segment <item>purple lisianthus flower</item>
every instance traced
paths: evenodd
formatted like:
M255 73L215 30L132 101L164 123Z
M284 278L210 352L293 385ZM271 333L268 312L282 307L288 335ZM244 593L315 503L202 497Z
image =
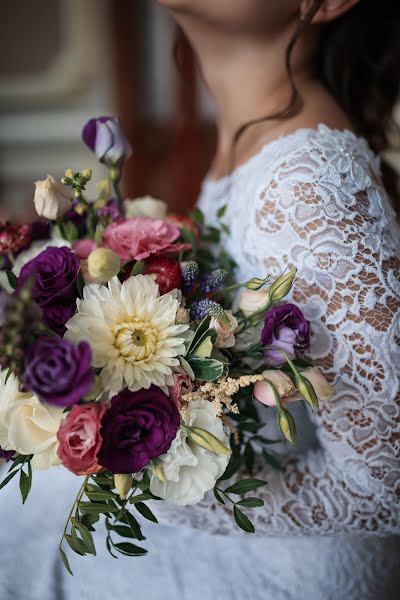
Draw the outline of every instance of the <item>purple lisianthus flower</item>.
M67 406L75 403L82 399L92 388L94 380L94 375L91 365L91 350L89 344L83 341L77 345L65 339L49 336L44 336L36 339L25 354L25 370L23 380L24 385L42 400L57 406Z
M56 332L61 334L65 332L65 324L75 311L77 292L76 280L79 268L79 260L68 247L48 247L36 257L24 265L18 277L16 291L19 292L28 279L32 279L32 297L41 308L43 312L43 318L47 325Z
M180 420L179 412L169 397L164 394L158 387L153 385L148 389L132 392L127 387L112 399L111 406L102 417L102 434L103 442L98 457L99 464L115 473L126 474L139 472L154 458L167 452L178 431Z
M108 116L103 116L96 118L90 119L83 128L82 134L82 138L84 142L95 154L100 161L111 166L120 164L124 160L128 158L133 153L130 144L126 139L116 118Z
M14 450L8 450L10 451L4 450L0 447L0 459L4 459L6 462L10 461L13 456L15 452Z
M121 219L121 213L118 207L116 200L114 198L110 198L104 206L97 209L97 213L99 217L103 218L110 219L111 222L115 222Z
M294 358L309 348L310 332L311 334L310 321L306 320L301 310L296 306L292 304L285 304L271 308L266 312L264 320L264 327L261 334L261 342L263 346L275 346L282 349L288 354L289 358ZM285 363L286 359L279 351L273 350L265 350L264 355L268 363L279 366Z

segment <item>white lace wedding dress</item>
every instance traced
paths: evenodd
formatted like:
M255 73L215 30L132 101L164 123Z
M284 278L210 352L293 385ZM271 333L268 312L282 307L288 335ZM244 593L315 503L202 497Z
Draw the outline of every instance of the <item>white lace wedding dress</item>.
M103 540L98 536L99 557L71 560L76 573L73 579L63 571L57 552L57 537L80 482L62 469L37 474L27 506L20 508L17 486L10 485L0 492L0 600L84 600L112 598L118 600L135 595L164 600L244 600L393 600L400 597L400 466L399 462L400 414L399 406L400 340L399 314L400 296L399 228L379 179L379 162L364 140L351 134L320 126L316 129L302 129L266 145L262 150L227 179L204 183L199 205L211 223L220 205L227 204L224 220L232 232L222 241L239 265L238 279L281 273L286 267L296 265L299 277L293 297L313 324L312 358L334 379L336 398L324 405L312 424L302 405L289 406L296 420L300 441L296 454L286 458L285 473L267 469L260 474L270 482L262 494L266 506L251 512L257 531L256 536L238 533L231 516L209 496L199 506L178 508L157 504L159 517L173 526L152 526L147 536L151 553L146 558L113 560L101 549ZM265 416L274 423L273 408Z

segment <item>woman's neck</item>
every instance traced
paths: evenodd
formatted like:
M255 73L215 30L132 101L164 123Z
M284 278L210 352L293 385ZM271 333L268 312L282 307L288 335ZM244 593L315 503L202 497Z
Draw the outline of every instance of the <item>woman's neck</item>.
M290 96L290 85L285 66L285 51L296 26L293 22L286 30L274 36L247 36L229 32L213 31L211 27L190 17L178 16L179 21L197 55L204 81L215 102L217 110L219 139L218 146L218 154L225 154L231 146L234 135L240 126L250 120L274 113L285 107ZM311 80L309 65L308 39L301 42L293 55L292 66L297 85L300 89ZM270 122L271 128L278 123Z

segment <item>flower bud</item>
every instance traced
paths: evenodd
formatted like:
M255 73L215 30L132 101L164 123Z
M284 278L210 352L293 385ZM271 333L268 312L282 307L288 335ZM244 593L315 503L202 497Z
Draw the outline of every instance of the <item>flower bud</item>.
M286 402L298 399L296 396L296 389L290 377L283 371L271 369L263 372L262 375L265 379L265 381L260 381L255 384L254 389L254 397L262 403L268 406L276 406L276 398L272 387L273 385L282 402Z
M239 308L247 318L257 312L261 311L262 309L267 308L270 302L270 296L268 290L257 290L245 289L241 294L239 301Z
M152 472L156 478L160 480L158 481L164 482L165 480L165 476L163 468L160 464L153 461L151 464L151 468Z
M114 484L118 494L122 500L125 500L131 488L132 488L133 478L131 474L114 474Z
M203 359L210 358L213 348L213 344L210 336L207 336L199 345L192 354L192 356Z
M284 436L293 446L296 442L296 436L297 438L295 424L293 417L287 410L281 409L278 410L277 419L278 425L280 430Z
M85 169L81 171L80 172L80 176L87 182L91 179L92 175L92 170L90 169Z
M265 284L267 282L268 278L262 279L254 277L246 282L246 288L250 290L257 291L262 288Z
M293 267L287 274L280 277L271 285L269 292L270 292L271 302L276 302L280 300L286 296L289 292L293 284L294 278L296 274L297 270Z
M201 428L197 427L186 427L185 425L184 429L187 433L189 438L198 445L213 453L227 455L231 454L231 449L226 446L222 441L215 436L209 432Z
M309 367L301 372L301 375L307 379L311 384L314 389L316 395L319 400L323 401L327 401L331 399L334 395L335 391L333 387L329 383L323 375L316 369L312 367Z
M318 411L318 399L313 387L313 386L308 379L300 374L295 377L295 382L297 389L300 394L306 401L311 407L314 411Z
M117 119L108 116L90 119L86 124L82 133L82 137L84 142L95 154L100 161L112 167L119 165L132 154L132 150L124 135ZM109 175L117 181L121 175L117 173L118 168Z
M74 206L74 210L77 214L82 215L86 213L87 211L87 207L85 203L83 202L79 202Z
M165 219L167 212L167 204L163 201L149 196L146 196L134 199L126 199L124 202L125 218L144 217L148 217L158 219Z
M51 175L48 175L46 179L35 182L35 186L34 203L37 214L40 216L50 220L56 220L67 212L71 206L71 200L69 191L61 183L56 181Z
M109 281L118 274L121 266L121 261L119 256L110 249L106 248L97 248L91 252L88 257L88 272L91 277L104 281Z
M75 175L74 171L70 168L65 170L65 177L69 179L73 180Z

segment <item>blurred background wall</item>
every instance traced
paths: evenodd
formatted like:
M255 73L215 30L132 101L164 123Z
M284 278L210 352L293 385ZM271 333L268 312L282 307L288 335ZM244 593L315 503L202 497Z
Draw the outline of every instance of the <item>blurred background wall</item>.
M68 166L74 169L93 168L94 179L101 177L103 170L80 140L81 128L89 117L104 114L118 114L135 153L125 167L124 192L131 197L147 193L166 199L173 210L184 210L194 203L214 145L214 129L211 109L200 83L189 48L183 48L180 72L176 67L173 52L176 30L167 13L151 0L16 0L2 5L2 34L0 38L0 217L26 218L32 215L33 182L49 173L60 178Z
M89 117L105 114L117 114L134 149L134 154L127 164L124 177L124 193L131 197L146 194L162 197L170 204L171 209L184 211L194 203L214 148L215 134L212 109L200 81L190 49L182 43L178 71L173 53L176 28L166 12L153 0L15 0L2 3L2 34L0 38L0 217L28 219L32 215L33 182L49 173L60 178L68 166L74 169L93 168L95 180L102 176L103 170L80 141L81 128ZM399 156L393 153L393 160L400 165Z

